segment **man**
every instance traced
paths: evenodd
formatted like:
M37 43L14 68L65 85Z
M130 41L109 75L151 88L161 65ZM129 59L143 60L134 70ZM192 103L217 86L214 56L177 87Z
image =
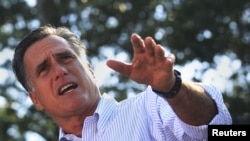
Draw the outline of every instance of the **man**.
M60 128L59 140L84 141L146 141L201 140L207 140L207 124L231 124L232 120L230 115L224 104L221 93L213 86L182 80L179 72L174 69L175 56L171 54L166 57L163 47L155 42L151 37L147 37L144 41L138 34L131 34L131 40L134 52L134 56L131 63L126 63L114 60L108 60L107 65L111 68L120 73L127 76L136 82L148 85L147 89L136 96L118 103L112 98L106 94L101 94L95 82L95 77L87 58L85 47L77 37L66 28L62 27L55 28L51 26L47 25L34 30L19 43L16 48L13 61L13 69L19 81L27 91L32 101L38 110L45 110Z

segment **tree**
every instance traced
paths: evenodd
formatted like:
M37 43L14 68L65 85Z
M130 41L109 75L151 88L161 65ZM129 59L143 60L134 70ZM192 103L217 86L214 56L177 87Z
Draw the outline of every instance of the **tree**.
M195 75L190 78L196 81L203 81L205 75L212 69L216 71L221 64L216 61L218 57L225 56L231 59L232 61L239 60L240 69L225 70L226 71L232 71L228 77L228 82L232 83L232 91L223 91L223 95L231 113L235 124L249 124L250 119L249 106L250 93L249 89L250 81L249 65L250 39L250 2L246 0L237 1L231 0L212 1L210 0L187 0L183 1L169 0L166 1L162 0L154 1L146 0L142 2L131 0L109 0L103 1L99 0L91 1L84 0L80 1L74 0L48 0L38 1L33 5L28 5L26 1L22 0L1 0L0 11L1 18L0 21L0 54L11 54L16 44L29 32L33 29L41 25L50 24L56 26L64 26L68 27L79 36L86 45L92 63L104 60L108 57L105 50L110 50L115 55L125 52L128 57L125 61L129 61L132 57L130 38L131 33L135 32L139 34L143 37L152 36L169 51L177 54L176 66L184 66L197 59L204 66L195 68ZM11 61L12 57L5 55L7 58L0 62L0 71L3 70L0 75L3 76L4 82L0 83L1 91L0 101L4 101L0 109L0 139L4 139L9 141L16 140L26 140L25 136L29 130L39 134L47 140L57 140L58 132L58 128L45 113L39 112L30 104L26 104L28 98L25 91L16 80L11 72ZM113 93L117 100L121 100L126 98L128 93L135 93L143 90L146 86L136 84L125 77L112 72L109 79L120 78L112 82L108 82L101 86L101 91ZM10 75L4 78L3 72Z

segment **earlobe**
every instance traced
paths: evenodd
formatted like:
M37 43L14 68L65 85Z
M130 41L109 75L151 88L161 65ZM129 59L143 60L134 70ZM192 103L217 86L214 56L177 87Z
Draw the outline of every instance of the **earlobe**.
M36 108L36 109L41 111L42 109L43 111L43 107L40 102L36 94L34 93L36 92L29 92L29 96Z

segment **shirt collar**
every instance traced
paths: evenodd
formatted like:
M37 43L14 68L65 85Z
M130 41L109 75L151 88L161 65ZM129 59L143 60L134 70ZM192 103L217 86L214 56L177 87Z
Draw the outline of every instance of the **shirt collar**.
M110 117L115 109L115 106L118 104L116 100L109 95L105 93L104 93L101 98L99 102L96 110L95 111L93 116L97 116L98 118L97 128L98 132L103 132L105 127L108 123ZM62 129L63 128L60 128L59 133L59 139L65 136L65 134Z
M79 141L82 139L72 134L65 134L62 129L63 128L60 128L59 135L59 140L64 137L68 140L70 141L73 140L71 141L75 140L74 141L80 140Z
M110 118L111 117L113 112L114 112L115 108L118 103L116 100L109 95L105 93L104 93L101 98L98 105L96 110L94 114L96 114L98 117L98 122L97 127L100 132L104 130L105 127L108 123Z

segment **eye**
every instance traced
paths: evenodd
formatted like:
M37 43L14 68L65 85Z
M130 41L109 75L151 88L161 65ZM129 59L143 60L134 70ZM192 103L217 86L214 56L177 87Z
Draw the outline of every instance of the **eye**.
M47 70L48 70L48 64L47 60L43 62L44 63L39 64L36 70L36 76L40 76L39 75Z
M71 62L74 58L76 58L75 54L73 54L73 53L69 51L64 51L66 52L61 52L56 54L56 58L59 63L67 63Z
M74 58L70 55L66 55L61 58L63 59L67 59Z
M39 71L40 73L46 70L46 67L44 66L42 66Z
M61 61L59 62L66 63L71 61L76 57L73 55L69 54L65 55L67 54L60 56L59 60Z

